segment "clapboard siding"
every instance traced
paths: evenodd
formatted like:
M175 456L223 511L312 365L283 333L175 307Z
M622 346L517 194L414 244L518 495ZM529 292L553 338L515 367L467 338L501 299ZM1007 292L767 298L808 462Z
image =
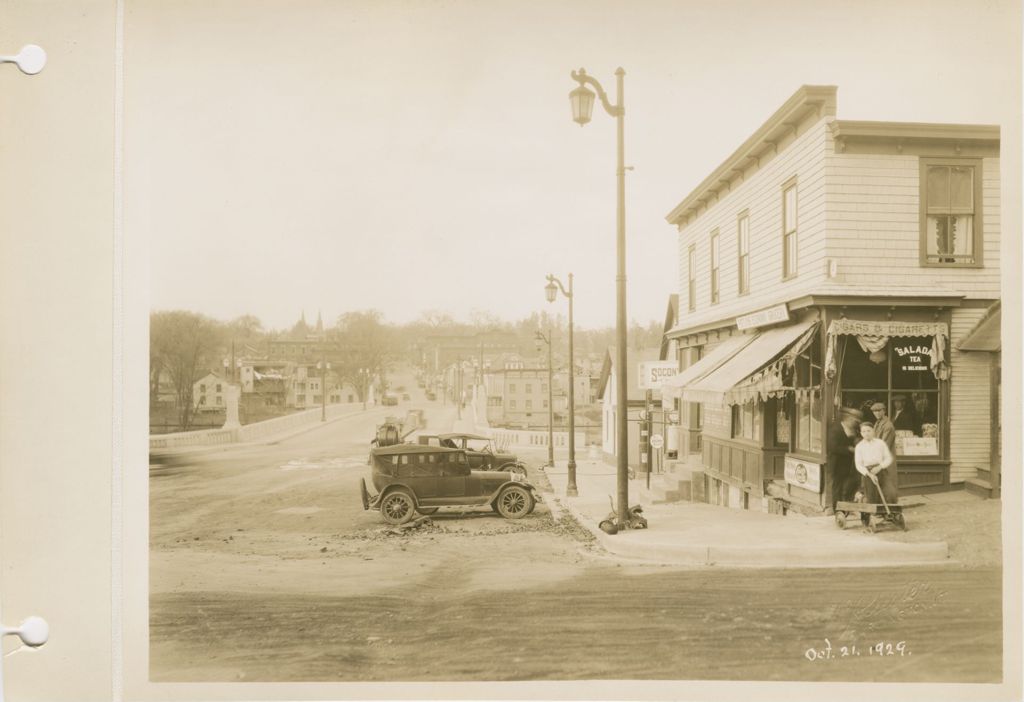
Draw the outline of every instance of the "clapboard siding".
M1000 293L999 158L982 159L983 268L946 268L924 267L920 265L920 161L916 155L840 154L835 152L830 139L826 145L827 231L826 257L837 260L839 276L828 284L829 291L844 287L883 286L897 276L904 284L929 289L947 289L975 298L998 298Z
M804 131L761 168L748 176L681 230L678 238L679 254L680 325L686 327L743 314L809 292L824 276L826 214L825 151L828 135L827 120L821 119L807 124ZM794 177L797 185L798 260L796 278L782 281L782 186ZM738 293L738 215L745 210L749 216L750 246L750 292L742 297ZM712 306L710 284L710 234L716 229L720 234L720 301ZM689 311L688 286L688 248L695 243L697 253L697 310Z
M987 310L970 308L953 309L951 328L950 429L951 482L961 482L968 478L977 476L977 468L988 469L991 457L990 355L983 352L960 352L956 348L959 343L975 326Z

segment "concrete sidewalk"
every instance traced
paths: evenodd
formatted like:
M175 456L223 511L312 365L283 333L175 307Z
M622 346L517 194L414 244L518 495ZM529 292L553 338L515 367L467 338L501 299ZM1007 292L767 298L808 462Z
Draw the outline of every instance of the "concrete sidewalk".
M650 504L642 479L630 480L629 505L641 504L649 529L627 530L611 535L599 530L598 525L612 510L609 498L617 495L615 468L599 460L577 460L578 497L566 498L567 461L556 461L556 466L544 469L554 492L543 495L557 520L560 510L567 510L585 527L593 533L603 547L615 556L657 563L698 566L761 567L841 567L926 564L948 562L949 550L946 542L904 543L884 541L855 527L840 530L832 517L783 516L689 502Z

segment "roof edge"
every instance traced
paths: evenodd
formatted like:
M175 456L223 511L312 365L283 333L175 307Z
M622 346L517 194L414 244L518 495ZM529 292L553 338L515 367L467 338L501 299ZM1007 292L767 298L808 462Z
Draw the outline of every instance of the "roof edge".
M835 115L837 86L803 85L779 108L737 149L677 205L666 217L670 224L677 224L682 215L698 203L708 191L755 151L772 141L768 137L781 126L786 125L795 115L806 111L809 106L819 109L819 115Z
M909 139L996 143L1000 143L1000 127L995 125L957 124L873 121L834 120L829 125L834 138L850 140L867 139Z

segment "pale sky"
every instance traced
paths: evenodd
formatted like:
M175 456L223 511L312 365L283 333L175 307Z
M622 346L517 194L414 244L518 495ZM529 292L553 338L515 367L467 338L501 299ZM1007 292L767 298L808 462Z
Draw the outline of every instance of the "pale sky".
M596 104L592 123L582 128L570 120L571 69L585 67L615 99L615 68L625 68L627 191L628 316L642 323L663 318L669 293L679 292L677 234L664 216L803 84L837 85L839 119L1003 124L1019 118L1020 19L1017 3L1007 1L761 2L444 1L260 2L213 0L166 3L128 1L125 34L125 132L126 234L150 239L152 309L187 308L223 319L254 313L271 329L292 325L303 310L311 322L321 309L326 322L349 310L377 308L392 322L406 322L433 308L464 319L476 308L512 320L542 309L566 312L544 302L545 274L576 275L576 321L582 327L613 326L615 319L615 121Z

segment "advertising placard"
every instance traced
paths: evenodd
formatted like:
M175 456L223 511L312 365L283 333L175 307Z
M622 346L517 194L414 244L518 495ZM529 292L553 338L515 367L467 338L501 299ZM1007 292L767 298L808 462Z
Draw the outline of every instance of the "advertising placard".
M639 380L638 387L643 390L655 390L660 389L663 383L678 373L678 366L676 361L647 361L639 363L639 372L638 376Z
M786 454L784 468L784 479L788 483L817 493L821 493L821 465L816 463L792 456Z

